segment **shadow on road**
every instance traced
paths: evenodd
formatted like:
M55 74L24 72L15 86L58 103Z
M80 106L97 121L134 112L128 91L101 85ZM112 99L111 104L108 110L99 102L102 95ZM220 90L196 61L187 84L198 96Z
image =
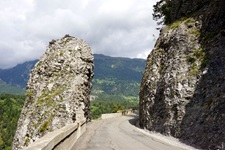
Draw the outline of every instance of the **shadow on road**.
M139 116L135 114L133 114L128 116L133 117L127 121L132 125L137 127L140 128L138 124L137 126L139 120Z

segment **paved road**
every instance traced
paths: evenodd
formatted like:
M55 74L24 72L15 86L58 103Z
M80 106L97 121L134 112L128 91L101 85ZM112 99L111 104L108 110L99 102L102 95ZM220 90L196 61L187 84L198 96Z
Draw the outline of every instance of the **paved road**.
M96 121L94 121L87 126L87 131L81 136L73 147L72 150L182 150L182 148L172 146L167 143L160 141L140 132L133 124L137 119L137 116L133 115L130 116L124 116L115 118Z

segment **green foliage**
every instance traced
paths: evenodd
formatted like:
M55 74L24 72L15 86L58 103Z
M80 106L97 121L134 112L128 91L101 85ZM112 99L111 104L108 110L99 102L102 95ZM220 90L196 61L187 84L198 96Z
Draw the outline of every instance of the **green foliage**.
M163 20L157 23L159 24L163 24L161 23L167 24L171 23L172 18L171 18L173 6L172 8L172 1L170 0L161 0L157 2L153 7L153 19L157 21L161 19Z
M200 49L195 49L193 50L193 54L188 55L186 59L187 59L187 62L191 64L190 73L190 75L195 76L197 76L201 68L205 68L206 67L208 63L205 52L204 51L202 48L198 48Z
M115 113L119 111L120 110L125 110L123 106L117 105L119 106L115 106L112 110L112 113Z
M63 56L64 52L63 50L60 50L60 56Z
M25 145L29 145L28 144L30 141L31 140L27 137L25 140Z
M123 100L128 99L132 97L133 100L138 101L138 96L142 75L145 68L145 63L146 63L144 59L136 59L122 58L118 58L95 54L95 62L94 60L95 66L94 73L95 75L93 81L92 79L93 85L92 92L91 94L95 96L97 101L98 100Z
M16 130L18 120L25 100L25 96L16 95L2 94L4 95L0 95L0 149L11 149L11 144L13 140L14 135Z
M197 76L199 72L199 66L195 63L191 66L190 75L195 76Z
M39 132L43 132L42 133L46 131L48 126L49 126L49 121L45 121L39 129Z
M116 99L124 99L121 97L126 96L138 96L139 89L140 85L141 84L136 81L122 80L118 80L115 78L110 78L106 79L93 79L93 85L92 94L98 97L104 96L101 94L104 94L117 97Z
M117 110L132 109L130 108L137 109L138 107L138 102L133 102L125 100L109 100L105 99L107 100L99 100L91 101L91 111L92 119L97 119L102 115L100 114L107 113L113 113L119 111Z
M182 20L178 20L176 21L168 27L168 30L174 29L178 27L182 22Z
M200 35L200 30L197 29L193 30L195 29L191 30L187 33L195 35L197 37L201 36Z
M62 93L64 91L60 89L58 90L53 90L49 92L43 92L41 96L38 98L37 103L39 106L39 107L43 106L47 106L48 107L53 106L54 108L55 104L55 101L54 103L53 98Z
M196 21L192 18L187 18L183 17L181 18L178 20L177 20L170 25L169 25L167 30L175 29L176 28L182 24L183 23L187 26L190 24L195 22ZM200 35L200 31L198 30L192 30L188 32L191 34L195 34L193 35L199 36Z
M4 143L0 135L0 147L2 147L3 143Z
M193 23L197 21L193 18L188 18L184 21L185 25L188 25L189 23Z
M26 94L24 95L27 97L32 96L33 95L33 91L31 90L27 90Z

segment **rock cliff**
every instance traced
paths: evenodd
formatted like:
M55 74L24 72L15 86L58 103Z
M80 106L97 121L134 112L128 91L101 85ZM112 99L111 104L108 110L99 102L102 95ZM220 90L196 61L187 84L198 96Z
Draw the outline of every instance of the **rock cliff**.
M71 123L78 122L82 120L90 121L89 104L90 106L89 96L92 85L93 71L93 56L91 52L91 48L84 41L77 38L67 35L59 40L52 40L49 44L45 53L37 63L31 73L27 86L26 100L19 120L13 144L13 149L22 149L47 133L53 131Z
M140 125L145 128L150 130L177 137L184 141L204 149L213 148L222 149L222 143L225 142L225 41L225 9L225 1L221 0L211 1L190 0L184 1L172 0L174 8L171 14L171 24L165 25L161 30L160 35L153 50L148 57L145 71L143 76L140 94Z

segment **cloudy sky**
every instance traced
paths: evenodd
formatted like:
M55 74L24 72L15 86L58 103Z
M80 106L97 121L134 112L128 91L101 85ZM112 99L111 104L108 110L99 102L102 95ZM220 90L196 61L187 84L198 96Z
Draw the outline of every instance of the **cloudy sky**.
M0 68L7 68L12 67L19 63L40 58L40 57L45 51L49 41L60 38L67 34L83 39L92 47L93 53L103 54L111 56L115 56L135 58L146 58L153 47L158 34L156 27L156 23L152 18L152 7L156 2L158 0L0 0L0 53Z

